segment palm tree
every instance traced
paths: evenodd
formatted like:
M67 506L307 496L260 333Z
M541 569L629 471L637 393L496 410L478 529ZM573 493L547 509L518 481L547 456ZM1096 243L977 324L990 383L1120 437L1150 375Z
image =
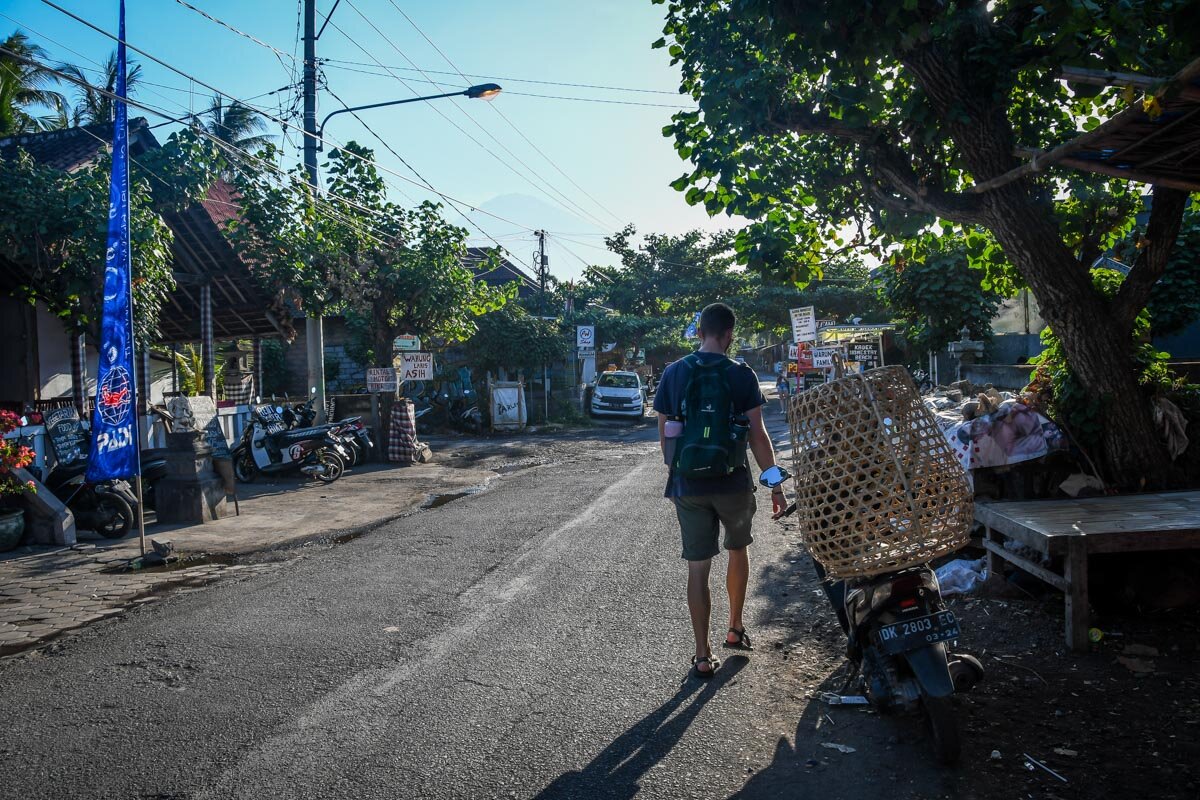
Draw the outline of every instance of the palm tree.
M27 64L7 54L1 54L0 59L0 136L56 127L56 121L66 105L65 97L49 88L58 82L58 78L46 68ZM0 44L4 49L33 60L42 61L47 55L41 46L32 43L24 33L16 31ZM37 117L31 110L39 106L52 109L54 113Z
M115 118L116 103L112 98L92 88L95 83L79 67L69 64L61 64L58 69L87 85L79 87L78 101L71 113L70 118L75 125L113 122ZM115 50L99 70L103 75L104 82L101 88L110 93L115 92L118 72L118 59ZM129 60L127 65L126 80L126 94L130 96L141 78L141 65Z
M205 130L212 136L236 148L252 152L268 144L273 137L260 133L267 129L266 121L261 114L237 100L228 103L221 95L214 95L209 108L193 116L193 124Z

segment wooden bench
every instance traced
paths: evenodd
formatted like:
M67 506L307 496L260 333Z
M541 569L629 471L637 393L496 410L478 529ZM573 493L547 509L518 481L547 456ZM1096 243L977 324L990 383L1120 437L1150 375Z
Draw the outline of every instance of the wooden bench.
M1076 651L1087 649L1089 627L1088 556L1093 554L1153 551L1200 548L1200 491L1188 491L1068 500L984 503L977 503L974 519L984 527L989 574L997 574L998 558L1006 560L1064 592L1066 608L1066 638L1069 646ZM1063 574L1006 550L997 534L1025 545L1043 555L1063 558Z

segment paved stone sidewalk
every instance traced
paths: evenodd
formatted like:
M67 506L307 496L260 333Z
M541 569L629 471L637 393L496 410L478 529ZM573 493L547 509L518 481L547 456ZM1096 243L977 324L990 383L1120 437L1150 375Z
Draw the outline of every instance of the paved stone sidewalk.
M86 543L72 548L56 549L0 560L0 656L13 654L45 642L62 633L117 614L135 605L154 601L164 591L202 586L230 572L268 568L272 565L247 566L218 564L206 564L161 571L136 571L124 569L128 562L128 553L119 546L99 547Z

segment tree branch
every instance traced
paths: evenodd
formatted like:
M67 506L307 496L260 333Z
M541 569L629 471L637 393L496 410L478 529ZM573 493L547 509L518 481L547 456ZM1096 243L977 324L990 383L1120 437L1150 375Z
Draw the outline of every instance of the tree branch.
M1182 217L1188 200L1188 191L1162 186L1155 186L1152 195L1152 206L1146 234L1147 243L1140 252L1130 272L1123 282L1113 302L1114 313L1121 325L1130 326L1147 303L1153 286L1164 273L1181 227Z

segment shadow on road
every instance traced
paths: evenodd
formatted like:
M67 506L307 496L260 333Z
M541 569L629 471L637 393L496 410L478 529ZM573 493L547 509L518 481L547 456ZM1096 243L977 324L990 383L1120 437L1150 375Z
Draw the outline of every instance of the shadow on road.
M689 677L672 697L617 738L581 770L564 773L537 795L538 800L551 800L559 798L607 798L614 800L634 797L640 789L639 780L651 768L665 757L679 741L705 704L750 662L745 656L737 655L727 659L711 680L703 681Z

